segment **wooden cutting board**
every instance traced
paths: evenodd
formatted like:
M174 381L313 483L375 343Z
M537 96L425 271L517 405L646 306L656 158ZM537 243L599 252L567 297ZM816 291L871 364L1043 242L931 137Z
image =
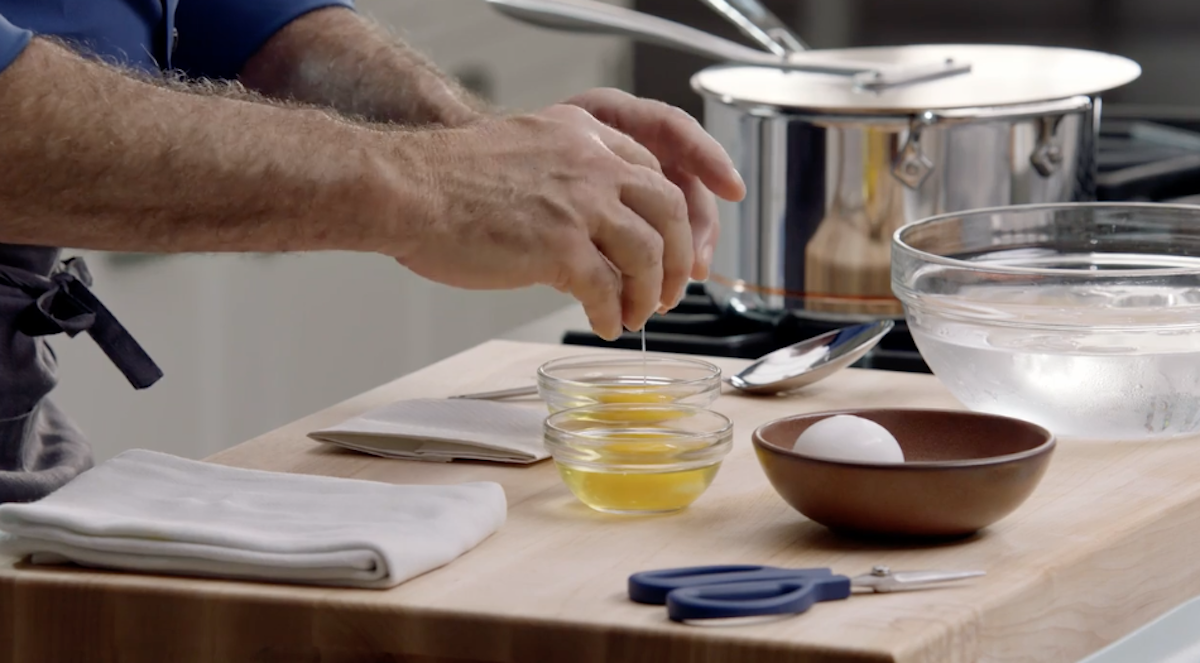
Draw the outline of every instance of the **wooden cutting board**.
M278 661L456 663L674 663L842 661L1076 661L1200 592L1200 439L1150 443L1062 443L1042 484L1022 508L972 540L930 547L873 544L839 538L791 510L770 488L751 450L749 434L760 423L791 413L855 406L958 407L933 376L850 369L788 398L753 398L726 393L713 406L736 421L735 447L709 491L687 511L662 517L620 517L592 512L572 499L548 461L524 468L478 463L433 464L381 459L321 446L306 439L307 433L391 400L515 386L531 380L536 366L551 358L582 352L579 347L490 342L219 454L213 462L252 468L417 484L495 479L505 487L511 509L504 529L455 562L388 591L324 589L26 566L9 560L0 569L0 660L16 663L84 662L163 663ZM633 604L624 595L627 575L640 570L715 563L758 563L785 566L831 566L837 573L858 574L879 563L898 569L985 569L988 576L957 587L899 594L865 595L818 605L807 614L745 626L687 626L669 622L662 607ZM745 362L714 360L729 371Z

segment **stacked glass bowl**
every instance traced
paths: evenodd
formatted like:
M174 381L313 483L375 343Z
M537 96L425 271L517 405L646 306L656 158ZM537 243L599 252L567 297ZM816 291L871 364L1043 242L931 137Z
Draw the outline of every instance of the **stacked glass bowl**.
M681 357L586 355L549 361L537 370L539 393L551 412L544 425L544 442L566 485L579 500L595 510L612 513L666 513L686 508L708 488L732 445L732 421L708 408L721 392L721 372L718 366L700 360Z

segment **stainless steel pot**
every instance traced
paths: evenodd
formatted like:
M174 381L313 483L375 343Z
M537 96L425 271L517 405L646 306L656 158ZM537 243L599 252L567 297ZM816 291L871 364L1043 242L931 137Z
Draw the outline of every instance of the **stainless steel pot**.
M1101 93L1138 78L1138 64L1118 56L1072 49L993 45L927 45L774 53L761 52L669 21L589 0L488 0L494 7L518 19L555 29L625 35L726 61L695 74L691 86L705 98L705 127L731 154L749 188L745 201L721 204L722 233L709 286L717 300L742 315L774 316L784 313L842 321L902 317L903 311L890 286L890 236L905 224L936 214L1003 205L1079 201L1093 198Z
M810 113L786 108L741 104L716 94L705 94L706 129L728 150L750 188L743 203L721 203L722 235L714 261L710 291L720 302L744 314L773 314L782 310L818 319L853 320L903 316L902 308L892 294L890 282L890 245L893 232L907 223L945 212L1022 203L1075 201L1093 199L1100 98L1088 94L1026 104L878 116ZM696 76L696 86L703 90L704 74Z

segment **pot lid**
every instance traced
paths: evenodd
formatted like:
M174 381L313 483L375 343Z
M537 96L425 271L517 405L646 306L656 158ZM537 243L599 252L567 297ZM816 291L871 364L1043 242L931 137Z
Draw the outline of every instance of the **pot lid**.
M871 47L806 51L795 56L814 63L835 63L848 60L894 67L935 65L952 58L957 64L970 64L969 72L869 89L858 86L850 75L789 70L763 66L719 65L700 71L692 79L692 87L698 92L730 104L831 113L905 115L931 110L1027 104L1103 92L1129 83L1140 76L1141 67L1131 59L1100 52L1068 48L1013 45L924 44L893 47Z

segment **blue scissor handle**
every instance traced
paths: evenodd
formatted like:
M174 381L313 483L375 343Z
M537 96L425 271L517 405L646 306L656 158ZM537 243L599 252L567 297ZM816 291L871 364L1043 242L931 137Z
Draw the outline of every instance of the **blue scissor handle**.
M814 603L848 598L851 593L851 580L844 576L832 576L824 578L803 578L786 580L694 586L677 589L667 595L668 617L675 621L727 618L780 614L796 614L806 612Z
M825 568L790 569L757 565L714 565L665 569L635 573L628 579L628 594L634 602L661 605L666 604L669 592L678 589L713 585L767 581L796 580L810 578L832 578L832 569Z

